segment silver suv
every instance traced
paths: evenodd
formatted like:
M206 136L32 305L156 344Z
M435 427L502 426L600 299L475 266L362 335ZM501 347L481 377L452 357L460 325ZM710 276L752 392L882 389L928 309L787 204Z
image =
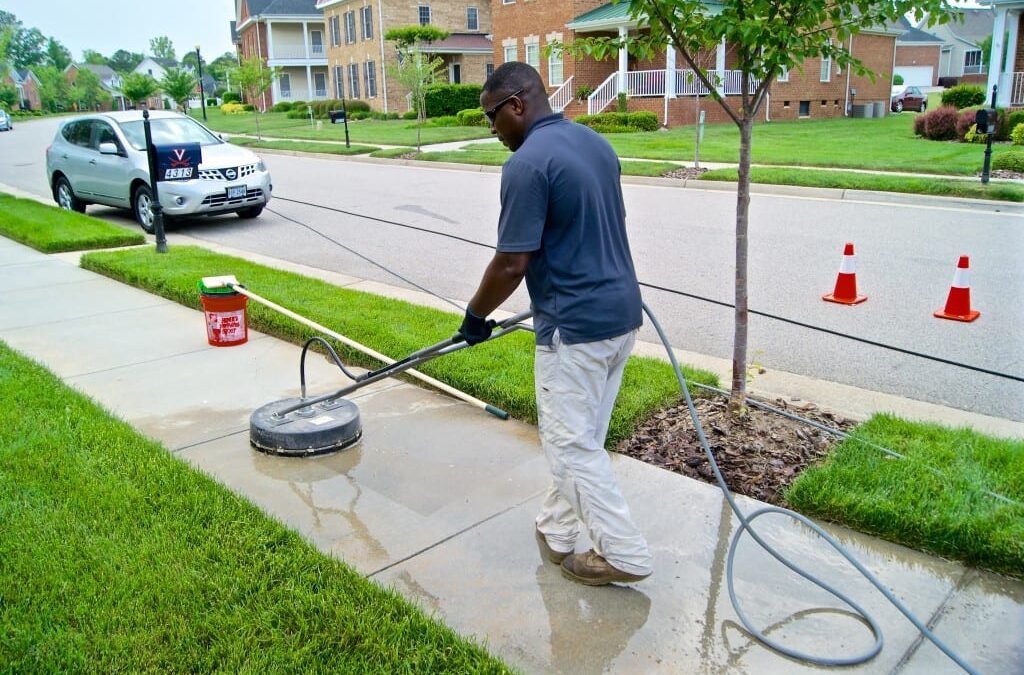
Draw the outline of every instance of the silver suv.
M46 153L47 174L54 199L61 208L83 212L87 204L100 204L131 209L142 229L150 234L153 230L152 201L142 111L123 111L76 117L61 126ZM269 201L272 188L270 175L263 161L250 150L228 143L190 117L175 112L153 111L150 115L152 140L155 145L186 143L201 143L202 160L195 179L161 182L158 190L166 219L184 216L236 213L242 218L256 218Z

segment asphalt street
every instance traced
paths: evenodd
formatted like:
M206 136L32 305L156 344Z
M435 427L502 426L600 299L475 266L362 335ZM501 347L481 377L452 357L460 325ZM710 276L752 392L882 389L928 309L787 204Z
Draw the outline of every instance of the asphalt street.
M749 288L751 308L853 335L1000 372L1024 377L1024 265L1024 219L1018 210L956 202L940 206L779 195L753 195L751 208ZM298 220L440 295L468 300L492 252L485 247L281 199L296 200L446 233L491 245L496 239L499 175L491 173L265 155L273 175L275 200L256 222L229 217L196 219L178 225L178 230L201 239L399 286L407 284L281 216ZM760 365L1024 422L1024 384L925 360L751 315L749 358ZM632 250L641 281L727 302L733 299L735 193L627 183L624 188ZM643 294L678 348L724 357L731 356L732 315L731 309L646 288ZM48 195L43 153L57 126L56 119L21 123L12 134L0 134L0 181L36 194ZM931 317L944 303L958 255L971 255L973 304L983 315L968 325ZM845 241L857 244L859 291L870 299L854 308L823 302L820 296L832 289ZM133 227L129 213L91 206L89 212ZM516 311L527 306L526 293L519 291L504 307ZM654 331L647 328L641 338L654 341Z

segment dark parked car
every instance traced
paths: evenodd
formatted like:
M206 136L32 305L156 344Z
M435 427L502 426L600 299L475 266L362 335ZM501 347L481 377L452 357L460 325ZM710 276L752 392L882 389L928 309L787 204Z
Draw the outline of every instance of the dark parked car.
M893 86L891 92L891 110L898 113L904 110L915 110L921 112L927 111L927 95L921 91L920 87L912 86L901 86Z

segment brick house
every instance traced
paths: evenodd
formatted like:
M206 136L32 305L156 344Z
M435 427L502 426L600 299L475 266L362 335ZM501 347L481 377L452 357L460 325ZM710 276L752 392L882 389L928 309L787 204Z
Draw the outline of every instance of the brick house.
M316 0L235 0L235 20L232 31L237 33L237 49L241 59L259 58L267 66L280 68L280 75L267 91L251 102L263 111L280 102L324 100L330 98L326 51L326 35L322 12L316 7Z
M78 64L73 63L65 67L64 74L65 81L72 86L76 83L77 73L81 70L89 70L97 76L103 88L110 98L98 105L98 111L124 110L125 102L121 90L122 83L121 76L108 66L95 64Z
M550 0L502 0L493 4L493 36L496 64L517 60L536 66L549 92L553 108L572 116L612 109L619 90L628 93L630 111L647 110L656 113L665 127L696 123L699 109L706 112L706 122L728 122L727 114L707 96L707 92L695 81L675 49L667 49L652 60L640 60L622 50L617 60L565 59L556 52L546 59L543 48L552 41L570 42L577 37L626 37L645 29L630 17L629 3L607 4L602 0L571 0L563 3ZM829 59L807 59L801 71L786 73L775 83L764 107L765 120L844 116L853 105L878 102L887 113L897 32L881 27L854 35L848 47L870 70L883 75L875 81L841 70ZM738 96L742 82L740 71L735 69L736 52L723 42L717 49L696 55L699 67L717 71L723 96ZM576 95L582 87L591 92L585 99Z
M41 110L41 104L39 89L39 81L29 68L17 69L11 68L3 79L3 83L16 87L18 99L13 108L15 110Z
M950 12L959 15L959 19L954 19L945 24L933 26L929 30L944 42L940 55L939 78L946 78L943 86L950 86L955 83L984 84L987 80L987 69L983 62L980 42L993 34L994 12L989 8L976 9L964 8L950 8Z
M943 41L936 35L914 27L904 16L890 26L900 32L896 40L896 57L893 74L903 77L903 84L909 86L929 87L937 85L939 74L939 63Z
M988 100L991 101L992 88L998 84L997 105L1004 107L1011 106L1024 107L1024 23L1021 19L1024 12L1024 0L993 0L993 8L995 12L992 51L987 83Z
M493 45L488 35L491 29L491 0L419 0L414 4L396 0L320 0L316 6L323 11L324 21L328 29L328 60L333 98L365 100L373 110L384 112L404 112L412 109L409 94L388 71L390 66L397 64L397 50L382 37L389 29L411 25L431 25L451 33L446 40L423 46L423 52L442 58L445 77L449 82L482 84L493 69Z

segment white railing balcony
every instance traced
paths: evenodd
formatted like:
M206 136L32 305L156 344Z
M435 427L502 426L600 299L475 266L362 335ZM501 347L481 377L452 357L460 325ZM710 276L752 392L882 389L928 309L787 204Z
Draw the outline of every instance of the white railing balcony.
M302 45L274 45L270 59L288 59L292 60L301 59L320 59L325 58L323 45L314 45L310 44L308 48L308 57L306 47Z
M549 103L553 111L560 112L564 110L573 100L573 88L572 83L574 75L569 77L549 98Z
M324 56L325 52L324 45L322 44L310 44L310 57L320 57Z
M619 91L619 73L614 71L588 98L588 114L596 114L602 111L613 100L615 100Z
M1015 72L1012 75L1009 93L1010 93L1010 97L1009 101L1011 105L1024 105L1024 72Z
M314 93L314 98L319 99L323 99L327 98L327 89L317 89Z
M665 82L666 70L644 70L642 71L628 71L626 74L626 82L625 91L632 97L645 97L664 96L665 92Z
M963 73L966 75L979 74L983 74L987 72L987 70L984 64L978 64L976 65L965 65Z

